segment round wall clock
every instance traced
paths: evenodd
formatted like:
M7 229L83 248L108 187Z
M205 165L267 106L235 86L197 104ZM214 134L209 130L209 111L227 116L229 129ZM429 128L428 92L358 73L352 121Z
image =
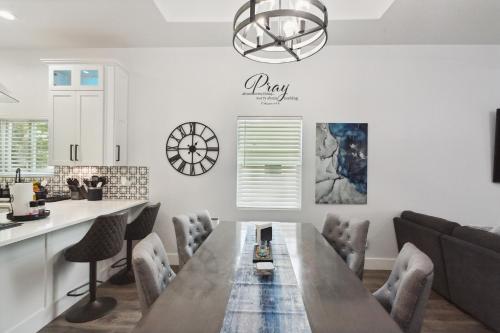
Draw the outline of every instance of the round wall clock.
M203 174L210 170L215 164L218 158L219 152L219 142L214 132L207 126L201 123L195 122L188 122L180 125L173 130L167 140L166 147L166 154L169 162L177 171L185 175L194 176Z

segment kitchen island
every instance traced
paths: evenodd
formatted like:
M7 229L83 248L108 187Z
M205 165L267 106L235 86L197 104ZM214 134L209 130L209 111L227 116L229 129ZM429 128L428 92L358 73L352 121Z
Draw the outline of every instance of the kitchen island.
M127 211L129 212L129 221L133 220L148 202L143 200L134 200L74 201L69 200L46 204L51 213L49 217L38 221L26 222L21 226L0 231L0 288L2 297L0 297L0 332L18 332L23 333L36 332L79 300L81 298L65 296L68 291L88 281L88 264L67 262L63 255L64 249L79 241L89 229L97 216ZM114 258L98 263L98 279L105 281L113 273L110 268L111 264L118 259L125 256L123 248L121 253Z

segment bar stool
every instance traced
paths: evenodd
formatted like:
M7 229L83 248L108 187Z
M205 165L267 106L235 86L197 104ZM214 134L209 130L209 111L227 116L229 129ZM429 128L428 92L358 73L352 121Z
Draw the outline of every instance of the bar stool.
M132 242L135 240L142 240L152 232L161 203L157 203L157 204L146 206L133 222L127 225L124 239L127 241L126 250L126 257L119 260L111 266L117 268L125 266L125 268L112 276L109 280L111 284L118 285L123 285L133 283L135 282L134 272L132 266L132 248L133 250Z
M77 323L82 323L97 319L104 316L114 308L117 303L115 299L110 297L102 297L96 298L96 292L97 282L102 283L101 281L97 281L97 262L103 260L113 257L121 251L126 228L128 215L127 213L120 214L98 216L94 223L82 240L67 249L64 254L66 260L73 262L88 262L90 267L89 270L89 282L68 292L66 296L81 296L88 292L76 293L76 291L89 284L89 300L86 304L74 306L66 313L65 317L68 322Z

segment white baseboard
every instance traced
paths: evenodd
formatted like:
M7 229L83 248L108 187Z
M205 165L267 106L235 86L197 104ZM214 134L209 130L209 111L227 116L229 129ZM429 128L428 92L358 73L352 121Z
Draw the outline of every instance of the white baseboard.
M365 261L365 270L392 270L395 260L395 258L366 258Z
M176 253L167 253L167 255L170 265L179 265L179 261L178 254Z

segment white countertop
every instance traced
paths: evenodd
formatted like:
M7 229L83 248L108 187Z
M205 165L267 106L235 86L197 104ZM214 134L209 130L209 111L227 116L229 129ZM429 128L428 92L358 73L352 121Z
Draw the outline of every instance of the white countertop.
M0 247L44 234L80 223L94 219L100 215L110 214L145 204L149 201L143 200L104 200L100 201L74 200L66 200L53 203L47 203L45 208L51 211L50 217L36 221L24 222L22 226L0 230ZM4 217L2 215L0 222L1 223Z

